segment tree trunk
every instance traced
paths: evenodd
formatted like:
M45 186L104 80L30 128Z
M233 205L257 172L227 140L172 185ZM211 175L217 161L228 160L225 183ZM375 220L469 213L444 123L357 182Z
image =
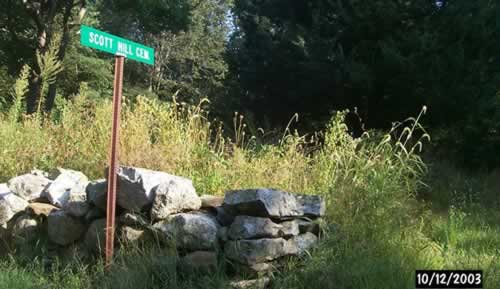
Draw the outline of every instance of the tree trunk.
M69 32L70 34L69 20L71 16L71 11L73 7L74 2L75 1L71 0L66 2L66 5L63 20L63 34L57 56L59 62L62 62L64 60L65 54L66 49L69 43L70 37ZM48 93L45 102L45 111L50 112L54 105L57 92L57 75L55 81L49 85L48 89Z
M32 69L29 80L29 93L27 97L27 113L31 114L37 111L38 104L41 100L42 87L41 70L38 61L35 57ZM38 50L40 54L45 53L47 47L47 43L49 42L47 30L43 27L38 34Z

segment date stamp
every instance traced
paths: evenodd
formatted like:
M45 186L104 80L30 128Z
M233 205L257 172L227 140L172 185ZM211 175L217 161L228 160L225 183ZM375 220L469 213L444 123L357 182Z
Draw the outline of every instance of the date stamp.
M417 289L424 288L483 288L483 272L480 270L416 270L415 286Z

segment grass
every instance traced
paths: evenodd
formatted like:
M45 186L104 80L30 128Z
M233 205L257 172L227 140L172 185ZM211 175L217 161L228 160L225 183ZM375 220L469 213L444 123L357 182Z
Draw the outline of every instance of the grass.
M414 139L420 129L417 118L404 123L385 134L370 132L357 139L350 136L343 121L344 113L339 113L333 117L320 142L312 136L301 136L287 129L282 138L274 144L267 144L258 137L248 136L243 118L237 114L229 134L218 122L210 122L203 103L196 107L160 102L142 97L124 101L121 129L120 159L123 164L150 168L192 178L199 194L221 194L228 189L258 187L273 187L289 191L323 195L328 209L326 220L330 228L320 246L301 261L290 261L285 271L276 275L272 288L328 288L385 289L414 288L414 270L419 269L482 269L485 273L485 288L500 288L499 242L500 227L498 203L480 201L490 198L495 199L493 191L475 176L467 176L467 182L460 181L464 176L448 166L425 165L419 155L418 149L424 139ZM83 85L81 92L72 102L59 100L55 111L49 116L38 115L27 117L19 113L19 104L0 116L0 183L35 167L46 170L59 166L80 170L92 178L102 178L106 160L110 126L111 104L106 101L96 103L88 100ZM13 258L0 261L0 288L124 288L224 288L228 286L227 276L221 273L209 275L181 275L175 269L176 257L168 252L151 250L120 256L111 274L103 274L102 266L62 266L48 272L35 262L28 264Z

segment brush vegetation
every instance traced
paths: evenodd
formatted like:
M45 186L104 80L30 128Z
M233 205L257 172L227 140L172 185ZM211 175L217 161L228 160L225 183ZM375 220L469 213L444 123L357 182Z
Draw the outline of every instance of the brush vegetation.
M275 142L264 141L264 134L250 135L242 115L235 114L233 126L226 129L219 122L210 120L205 100L196 106L162 102L140 96L135 98L125 98L122 109L120 160L122 164L159 170L192 178L198 193L220 195L231 188L272 187L289 191L322 195L327 201L326 233L319 247L301 260L291 260L284 271L275 275L273 288L414 288L415 269L484 269L485 288L500 288L500 232L498 204L478 202L484 196L493 196L489 187L450 181L454 172L447 172L449 184L443 176L431 177L435 167L424 164L419 151L430 139L418 122L425 112L425 107L417 118L397 124L388 133L366 132L359 138L352 138L345 123L345 112L339 112L331 119L325 131L312 135L302 136L288 128ZM82 83L79 94L70 101L58 98L55 109L49 116L39 112L28 116L23 113L21 96L26 89L26 68L16 83L13 104L0 115L0 181L5 182L11 177L35 168L47 170L58 166L80 170L92 178L100 178L107 163L111 109L111 102L90 100L86 94L86 85ZM176 253L157 248L120 253L111 274L104 274L101 265L74 264L54 266L49 270L43 266L40 256L29 262L15 256L0 261L0 288L204 288L224 288L228 286L228 277L223 274L223 267L218 274L194 276L180 275L175 269ZM475 191L475 199L468 198L471 188ZM433 198L442 206L434 209ZM444 191L454 191L453 195L444 195ZM423 202L419 194L428 194Z

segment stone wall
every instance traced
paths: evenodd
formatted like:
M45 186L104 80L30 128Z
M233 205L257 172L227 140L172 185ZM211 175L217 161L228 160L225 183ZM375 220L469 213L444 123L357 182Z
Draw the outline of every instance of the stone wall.
M265 188L229 191L222 197L197 194L191 180L162 172L132 167L120 167L118 175L117 210L117 228L116 233L117 247L155 240L165 245L174 244L182 255L180 265L203 270L217 265L218 255L222 253L225 261L247 275L256 275L278 269L282 259L303 254L317 243L320 230L319 221L325 213L325 203L320 196L301 195ZM14 242L29 242L37 239L39 230L45 230L51 244L60 250L76 251L80 254L100 255L104 248L105 216L107 183L105 179L91 181L81 172L59 168L50 173L37 170L11 179L5 184L0 184L0 233Z

